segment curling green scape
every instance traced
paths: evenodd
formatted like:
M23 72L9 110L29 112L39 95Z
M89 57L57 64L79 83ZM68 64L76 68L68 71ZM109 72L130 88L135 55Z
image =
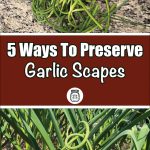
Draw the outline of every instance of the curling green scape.
M102 32L108 32L108 30L110 23L110 18L112 13L115 9L117 5L114 4L110 6L108 0L105 0L105 9L101 7L100 2L97 1L99 0L33 0L32 3L32 9L37 20L45 24L47 24L54 29L59 32L64 32L69 33L73 32L80 33L92 32L97 29Z
M113 149L117 150L124 149L123 143L129 147L125 149L137 150L150 150L150 109L27 109L0 109L1 124L0 136L1 142L0 149L33 150L113 150Z

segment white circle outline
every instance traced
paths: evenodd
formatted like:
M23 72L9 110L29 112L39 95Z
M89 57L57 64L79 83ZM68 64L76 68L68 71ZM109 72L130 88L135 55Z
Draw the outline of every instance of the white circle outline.
M83 93L81 89L77 87L74 87L70 88L67 92L66 96L68 101L72 104L78 104L82 102L83 98ZM71 91L72 90L79 90L80 98L80 100L76 102L71 101L70 97Z

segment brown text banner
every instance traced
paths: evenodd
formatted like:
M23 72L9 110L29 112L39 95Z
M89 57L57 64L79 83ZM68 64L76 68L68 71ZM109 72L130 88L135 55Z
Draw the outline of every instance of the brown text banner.
M67 99L67 93L69 89L76 87L82 90L83 94L83 100L77 105L150 105L150 36L146 35L139 36L131 35L71 35L50 35L44 36L36 35L28 35L24 36L18 35L15 36L11 35L2 35L0 45L0 98L1 105L72 105ZM72 91L76 93L76 90Z

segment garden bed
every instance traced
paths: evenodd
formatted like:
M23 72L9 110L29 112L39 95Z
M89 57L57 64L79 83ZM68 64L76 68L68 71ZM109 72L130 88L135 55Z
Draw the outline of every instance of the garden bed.
M57 32L51 28L36 21L31 8L31 0L12 0L14 1L8 0L2 0L0 6L1 16L0 21L1 19L0 28L0 32L3 33L14 33L12 32L19 33L38 33L36 32L45 33ZM149 18L150 12L150 2L146 0L131 0L119 10L117 12L113 17L111 21L111 25L109 31L109 32L114 33L124 33L122 32L135 33L150 32L150 16ZM121 0L111 0L111 2L113 2L117 4Z

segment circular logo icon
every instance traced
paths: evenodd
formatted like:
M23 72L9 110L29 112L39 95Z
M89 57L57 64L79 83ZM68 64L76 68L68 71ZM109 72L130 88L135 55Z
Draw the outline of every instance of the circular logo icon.
M79 104L83 99L83 94L82 90L76 87L72 87L74 88L69 89L67 93L67 97L68 101L72 104Z

